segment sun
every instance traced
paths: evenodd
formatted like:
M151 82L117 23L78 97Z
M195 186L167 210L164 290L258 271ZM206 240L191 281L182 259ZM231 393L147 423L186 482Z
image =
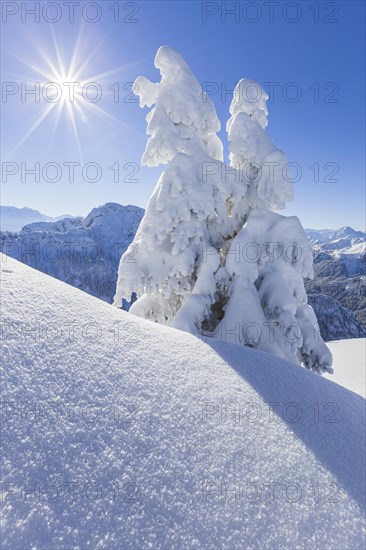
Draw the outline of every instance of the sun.
M77 39L74 46L71 59L67 64L63 57L53 28L51 25L52 47L43 48L37 46L40 57L40 63L30 63L19 57L14 56L37 75L37 83L40 87L40 92L43 99L44 108L35 121L11 151L9 156L15 153L30 137L50 114L54 113L53 136L57 130L61 117L65 117L67 121L71 126L80 161L84 161L79 129L80 124L90 121L90 117L93 113L101 115L105 118L123 126L130 131L134 131L131 127L102 108L95 99L95 90L101 89L101 84L107 77L119 72L129 66L139 62L132 63L98 74L92 74L89 68L95 54L101 46L102 39L86 57L81 52L82 41L82 26L80 27ZM94 99L89 98L94 92ZM47 52L52 52L52 58Z

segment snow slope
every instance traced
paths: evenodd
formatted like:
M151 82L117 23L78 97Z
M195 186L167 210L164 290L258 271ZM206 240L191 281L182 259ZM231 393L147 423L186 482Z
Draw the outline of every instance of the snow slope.
M354 339L329 342L327 344L331 351L333 356L333 361L334 375L324 375L329 379L346 388L364 397L366 396L366 338L360 338Z
M143 209L135 206L124 206L114 203L108 203L102 206L95 208L84 218L68 218L55 222L39 222L26 225L20 233L12 233L4 232L0 233L0 249L6 254L52 276L111 303L115 290L118 265L121 256L131 242L143 215Z
M365 487L364 468L364 399L357 395L313 373L266 354L233 344L201 341L191 335L132 316L8 257L2 266L3 340L3 449L2 478L3 504L2 549L66 549L75 548L96 550L186 548L318 549L357 550L365 547L363 515ZM268 403L277 411L270 415Z

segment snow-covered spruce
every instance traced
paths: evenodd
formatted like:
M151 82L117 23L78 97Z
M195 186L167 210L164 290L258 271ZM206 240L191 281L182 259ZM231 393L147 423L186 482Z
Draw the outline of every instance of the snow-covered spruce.
M230 165L243 173L247 187L246 200L250 209L268 209L272 210L283 209L287 201L293 198L291 181L287 169L287 159L283 152L277 149L264 130L268 124L266 103L268 96L258 83L245 79L241 79L235 88L230 108L231 116L227 124L228 139L230 143Z
M163 323L172 324L186 297L190 303L183 307L189 310L187 322L183 327L190 331L196 323L196 331L200 331L204 320L215 300L216 283L214 274L220 263L220 250L225 239L234 233L239 217L242 225L246 212L239 212L231 198L240 196L238 189L242 185L237 173L232 170L223 179L225 164L221 162L223 146L216 133L221 127L212 101L204 94L199 83L179 54L170 48L162 47L157 53L155 64L162 74L161 83L155 84L143 77L137 78L134 88L142 106L156 104L147 117L149 139L141 163L153 167L162 163L167 165L159 180L147 207L146 212L133 242L121 259L115 299L115 305L120 306L123 297L136 292L138 299L132 307L131 312L146 318ZM228 202L235 211L235 216L227 217ZM210 250L210 267L203 264ZM240 208L245 208L243 192L240 202ZM193 307L195 311L195 324L190 313Z
M313 276L312 253L303 229L297 217L287 217L264 210L252 210L245 225L231 243L226 256L225 269L229 275L224 279L229 281L228 301L224 309L224 316L215 332L216 336L229 341L239 342L262 350L284 358L293 363L301 362L310 369L317 371L330 370L332 359L330 352L321 337L314 311L308 303L303 278Z
M331 371L332 356L320 336L314 312L308 304L302 278L312 276L312 256L307 238L298 218L281 216L272 211L283 207L292 196L292 188L284 173L286 158L272 143L265 133L267 110L265 93L253 81L241 80L236 88L230 109L231 117L227 126L229 136L231 167L222 162L222 144L217 135L220 125L214 106L179 53L165 46L158 50L154 64L161 72L161 82L153 83L144 77L136 79L134 89L140 100L140 107L156 105L147 116L149 140L141 162L149 166L167 164L156 186L134 240L121 259L114 303L118 307L136 291L137 299L129 311L136 315L199 335L207 335L226 340L231 333L233 341L261 349L321 373L325 370ZM255 246L258 256L254 259L247 254L251 245ZM252 95L253 85L262 92L256 102ZM255 334L248 332L254 326Z

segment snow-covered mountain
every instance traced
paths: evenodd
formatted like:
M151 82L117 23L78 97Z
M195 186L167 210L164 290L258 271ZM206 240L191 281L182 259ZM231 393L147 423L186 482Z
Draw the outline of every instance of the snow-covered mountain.
M143 214L143 209L135 206L124 206L114 203L108 203L92 210L85 218L66 218L56 222L41 221L27 225L18 233L1 232L0 237L1 250L6 254L31 266L70 284L104 300L111 302L115 291L118 264L121 256L130 243L134 236Z
M19 232L25 225L36 222L45 222L56 221L70 216L65 215L54 218L41 213L39 211L24 207L25 208L19 208L12 206L0 206L0 227L1 231Z
M194 336L138 318L105 303L10 258L2 259L3 358L2 479L3 502L2 543L4 548L91 548L100 550L188 548L265 549L321 548L364 549L365 485L364 454L365 435L365 399L331 381L262 352L218 341L204 342ZM352 373L354 357L350 352L343 367Z
M325 341L352 338L361 338L366 337L366 328L357 321L352 311L342 306L333 298L326 294L308 294L308 301L314 310L318 321L321 335Z
M333 229L305 229L305 231L311 240L312 242L316 242L320 243L325 244L330 242L339 241L343 239L356 240L366 240L366 233L361 231L354 230L354 229L348 226L345 226L337 230Z
M346 226L336 230L317 230L309 229L305 230L310 240L317 258L317 263L321 264L324 262L331 262L334 267L334 274L329 268L329 275L336 274L337 276L340 268L343 272L342 274L351 276L359 274L366 274L366 233L361 231L357 231L350 227ZM321 275L322 265L318 265L316 276Z
M348 227L344 227L338 230L306 230L311 242L314 253L314 279L306 281L306 289L308 294L315 295L325 294L335 299L342 307L351 311L358 323L366 330L366 233ZM349 323L348 315L344 316L343 322L345 330ZM334 315L339 319L340 309L335 305ZM350 333L350 337L356 337L356 332ZM330 304L329 299L326 308L330 311ZM320 296L316 301L320 303ZM344 330L342 336L336 336L344 338ZM324 323L322 318L319 322ZM335 325L339 324L335 320Z

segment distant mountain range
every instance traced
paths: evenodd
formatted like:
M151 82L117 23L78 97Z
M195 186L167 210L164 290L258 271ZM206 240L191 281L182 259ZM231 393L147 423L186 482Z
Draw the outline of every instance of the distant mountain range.
M348 226L346 226L336 230L332 229L324 229L320 230L312 229L305 229L306 234L308 235L311 241L319 243L324 244L331 242L340 241L346 239L346 240L359 239L366 239L366 233L359 231L355 230Z
M309 301L320 319L320 309L322 309L321 319L324 319L323 336L327 339L337 339L331 335L340 334L337 338L341 339L344 331L350 332L350 320L338 307L341 306L352 312L364 332L366 328L366 233L357 230L347 226L337 230L306 230L311 242L314 253L314 269L315 277L311 280L307 280L305 284L309 299ZM325 307L327 311L327 320L325 321ZM327 299L320 299L320 295L324 295ZM336 300L334 305L329 298ZM355 326L351 331L355 334Z
M317 264L321 264L316 267L317 276L333 276L337 274L350 276L359 274L360 275L366 274L366 251L365 247L366 239L366 233L361 231L357 231L350 227L346 226L338 230L320 230L320 231L309 229L305 230L311 242L315 255ZM331 264L327 264L330 260Z
M20 232L14 233L3 230L0 234L0 248L6 254L28 265L78 288L107 302L111 302L114 295L119 261L121 256L132 240L145 211L137 206L124 206L114 203L108 203L102 206L95 208L85 217L65 218L58 221L39 221L24 226Z
M22 208L18 208L13 206L0 206L0 227L1 231L19 232L26 225L31 223L44 221L45 222L57 221L66 217L70 218L74 216L66 215L67 214L54 218L41 213L37 210L34 210L26 207Z
M115 291L119 259L132 240L145 211L137 206L124 206L114 203L108 203L92 210L86 217L62 217L58 221L29 208L1 207L2 227L9 228L0 232L0 249L6 254L111 304ZM322 336L326 341L366 336L366 233L346 227L337 230L329 229L320 230L306 229L314 254L314 279L305 282L310 303L316 312ZM25 220L39 216L32 222L27 222L20 230L11 232L10 227L17 227ZM124 308L128 310L128 304L124 302Z

